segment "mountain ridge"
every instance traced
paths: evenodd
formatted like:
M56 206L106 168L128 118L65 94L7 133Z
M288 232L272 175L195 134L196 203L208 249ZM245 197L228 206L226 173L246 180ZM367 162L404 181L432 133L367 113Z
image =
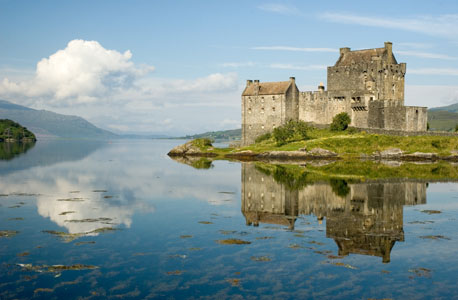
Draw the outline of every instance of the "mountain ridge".
M109 131L97 127L83 118L78 116L59 114L51 111L43 110L38 110L9 102L5 100L0 100L0 118L6 119L10 119L23 125L33 132L39 137L81 138L109 139L118 137L118 135Z

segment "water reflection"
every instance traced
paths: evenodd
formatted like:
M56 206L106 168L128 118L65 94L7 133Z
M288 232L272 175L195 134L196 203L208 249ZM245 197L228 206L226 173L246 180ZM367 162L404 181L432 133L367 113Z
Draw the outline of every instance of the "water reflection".
M11 160L15 157L20 155L26 152L35 146L35 142L27 142L23 143L15 142L0 142L0 160Z
M39 166L49 166L58 163L70 161L77 161L86 157L98 149L105 147L108 144L105 142L85 140L70 140L48 139L38 140L36 143L30 143L18 144L22 147L14 146L14 147L3 145L8 143L0 143L0 157L5 154L6 159L12 159L9 161L3 161L0 158L0 174L8 174L16 171L28 169Z
M294 229L296 219L301 215L315 215L320 222L326 217L326 236L335 240L339 250L339 255L345 256L351 253L378 256L386 263L390 261L390 253L396 241L404 241L403 220L403 205L411 205L426 204L426 183L413 181L407 182L359 182L349 183L344 180L336 179L309 184L305 179L306 175L296 177L281 167L270 174L257 167L255 163L242 163L242 191L241 196L242 204L241 209L248 225L257 226L261 223L275 224L287 226L290 230Z

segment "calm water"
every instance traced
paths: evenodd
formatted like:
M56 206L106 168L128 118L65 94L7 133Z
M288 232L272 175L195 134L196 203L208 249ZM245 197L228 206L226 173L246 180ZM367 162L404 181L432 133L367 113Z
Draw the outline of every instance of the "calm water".
M262 298L295 299L318 298L365 299L369 298L416 299L438 298L458 300L458 250L457 218L458 214L458 184L387 180L380 182L347 183L342 181L322 182L293 188L256 167L254 163L242 163L222 161L195 164L200 170L166 157L168 150L184 141L155 141L82 142L78 141L40 141L24 153L0 161L0 269L0 299L94 299L117 298L135 299L174 298ZM245 244L223 244L234 239Z

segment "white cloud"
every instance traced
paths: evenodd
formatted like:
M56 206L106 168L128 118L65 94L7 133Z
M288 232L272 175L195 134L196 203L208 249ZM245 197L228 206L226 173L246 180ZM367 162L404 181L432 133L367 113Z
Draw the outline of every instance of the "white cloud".
M413 17L393 18L370 16L362 16L353 14L339 13L322 13L319 17L327 21L331 22L347 24L355 24L365 26L387 28L399 30L403 30L425 34L434 36L438 36L455 40L458 39L458 14L449 14L437 16L423 16Z
M288 5L275 3L268 3L270 4L265 4L258 6L258 8L264 11L281 14L286 15L295 15L300 14L299 10L296 7Z
M395 54L399 54L401 55L418 57L423 58L437 59L450 60L456 60L458 59L457 57L453 57L445 54L432 53L426 52L408 51L404 51L400 50L402 51L395 51Z
M56 105L64 105L94 102L99 98L110 94L119 89L124 89L130 87L135 78L153 70L153 67L136 67L131 60L132 53L128 50L123 53L113 50L104 49L97 41L71 40L65 49L58 51L47 58L43 59L37 63L34 79L17 83L5 78L0 85L0 94L17 94L29 97L46 97Z
M286 51L305 52L338 52L338 50L337 49L329 48L303 48L299 47L281 46L258 46L256 47L251 47L250 49L255 50L259 50L280 51Z
M217 130L216 125L228 114L220 109L220 117L214 116L211 122L209 117L202 120L200 115L186 113L193 106L200 106L202 114L218 111L215 107L230 107L232 111L235 106L239 107L240 90L236 73L215 73L196 78L184 79L152 77L150 73L154 67L137 65L132 62L132 54L129 50L122 53L115 50L107 50L95 41L73 40L63 49L38 62L35 72L26 76L10 76L15 73L9 69L8 78L0 79L0 98L38 109L45 109L64 114L79 115L99 126L121 132L181 134L186 130L193 130L192 126L204 126Z

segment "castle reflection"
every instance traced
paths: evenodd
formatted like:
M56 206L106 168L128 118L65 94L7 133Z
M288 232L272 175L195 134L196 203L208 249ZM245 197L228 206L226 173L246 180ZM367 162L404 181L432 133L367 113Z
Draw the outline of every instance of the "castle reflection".
M396 241L404 241L403 220L403 205L410 205L426 204L426 183L414 182L374 182L348 183L343 180L335 180L316 182L312 183L293 176L287 172L266 172L257 167L255 163L242 163L242 190L241 194L242 206L241 210L246 219L246 224L256 226L262 223L276 224L286 226L292 230L299 215L315 215L320 222L326 217L326 236L335 240L339 250L339 255L345 256L351 253L382 257L384 263L388 263L390 259L390 253ZM282 166L272 166L279 169L284 170Z

